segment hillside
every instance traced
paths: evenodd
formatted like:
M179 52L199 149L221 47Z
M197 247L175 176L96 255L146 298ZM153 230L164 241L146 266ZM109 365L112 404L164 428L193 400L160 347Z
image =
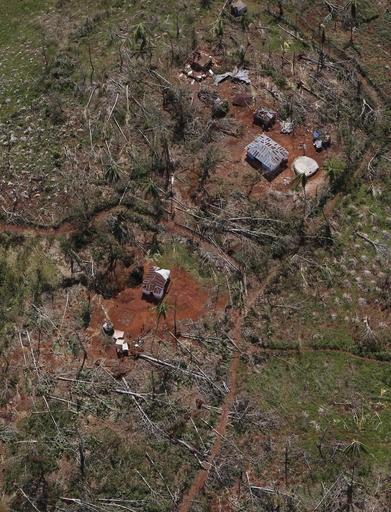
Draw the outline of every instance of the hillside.
M12 0L0 3L0 445L2 458L0 512L212 511L293 512L390 511L391 386L391 176L391 10L386 0L249 0L244 3L218 0Z

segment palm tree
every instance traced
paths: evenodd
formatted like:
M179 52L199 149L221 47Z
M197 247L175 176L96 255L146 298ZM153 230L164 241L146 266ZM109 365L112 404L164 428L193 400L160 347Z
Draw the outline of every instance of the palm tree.
M159 192L158 187L156 183L150 179L146 182L144 186L143 191L144 198L148 198L157 199L159 196Z
M166 301L160 303L154 307L152 308L157 314L157 320L155 332L157 332L159 324L161 318L162 316L165 320L167 318L167 314L169 310L174 308L174 306L168 304L166 299Z
M135 42L141 41L140 46L140 52L143 50L146 44L147 37L147 33L145 27L143 23L139 23L135 28L133 34Z
M105 171L104 175L105 179L107 182L112 184L118 182L120 178L120 173L117 165L113 162L111 162L105 166Z
M345 169L345 162L339 158L334 156L325 162L325 168L331 184L333 187L337 183L339 179L342 175Z

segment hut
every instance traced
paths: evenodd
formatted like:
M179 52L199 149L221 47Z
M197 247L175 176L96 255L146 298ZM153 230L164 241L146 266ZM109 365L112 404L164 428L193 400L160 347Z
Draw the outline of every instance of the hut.
M294 172L298 175L309 177L316 173L319 167L316 161L306 156L300 156L294 160L293 164L293 168Z
M243 14L247 13L248 9L246 5L242 0L236 0L232 2L231 7L231 11L232 15L237 17L240 16L245 15Z
M143 298L147 299L151 299L159 301L163 298L168 284L170 279L170 270L164 269L154 266L148 272L144 279L142 287L142 294Z
M247 158L251 161L256 161L260 163L263 168L270 172L272 172L278 169L287 162L288 155L288 151L273 140L264 134L261 134L245 148L246 150Z
M270 129L273 125L276 119L276 112L274 112L265 108L259 107L254 113L254 115L253 120L254 124L261 126L262 128L266 130Z

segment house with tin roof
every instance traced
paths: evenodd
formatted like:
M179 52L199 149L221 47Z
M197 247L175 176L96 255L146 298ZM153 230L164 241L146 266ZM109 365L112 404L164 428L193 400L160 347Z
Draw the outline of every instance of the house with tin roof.
M258 162L267 172L272 172L283 166L287 161L289 152L269 137L264 134L262 134L245 147L247 158L255 163Z
M163 298L170 279L170 270L164 269L154 266L149 270L144 278L142 289L142 294L143 298L148 299L159 301Z

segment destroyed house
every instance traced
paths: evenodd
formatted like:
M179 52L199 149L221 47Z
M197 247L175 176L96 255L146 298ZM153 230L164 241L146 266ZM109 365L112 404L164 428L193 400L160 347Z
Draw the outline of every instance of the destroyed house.
M240 16L244 15L247 11L248 9L246 5L241 0L237 0L231 3L231 13L235 16Z
M264 128L264 129L268 129L272 127L276 119L276 112L275 112L262 107L257 109L254 113L254 115L253 120L254 124L258 125Z
M152 298L156 300L161 300L163 297L170 278L170 271L165 269L161 269L158 267L152 267L148 272L144 279L142 289L142 293L145 298Z
M199 72L207 73L212 67L213 65L213 61L212 56L209 55L204 52L200 51L195 51L193 54L190 64L191 67L194 71Z
M256 160L269 172L275 171L277 169L287 161L288 155L288 151L264 134L262 134L249 144L246 148L247 157L251 160Z

